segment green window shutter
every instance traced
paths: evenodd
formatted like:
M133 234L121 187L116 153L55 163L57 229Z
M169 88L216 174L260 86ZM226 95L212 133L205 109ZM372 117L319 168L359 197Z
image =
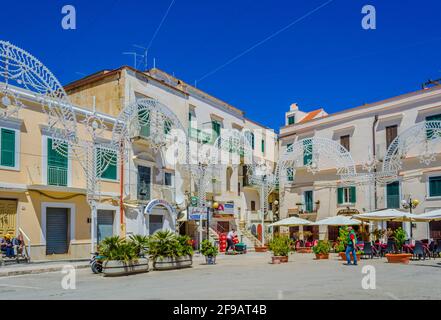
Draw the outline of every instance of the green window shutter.
M261 150L263 154L265 151L265 141L263 140L261 140Z
M109 161L109 163L107 167L104 171L101 172L100 178L112 180L116 180L117 178L117 156L116 152L112 151L107 151L99 149L98 148L97 157L97 161L100 165L104 165L103 161ZM103 157L104 152L105 153L107 154Z
M286 145L286 148L287 152L292 152L293 151L292 148L293 144L291 143L290 143Z
M293 169L291 168L287 168L287 180L291 182L294 180L293 173Z
M149 115L149 111L144 109L145 110L139 110L138 113L138 119L140 127L140 130L139 135L143 137L149 137L150 135L150 126Z
M253 151L255 148L255 138L253 133L251 133L251 144Z
M288 125L291 125L295 123L295 116L289 116L288 119Z
M387 204L387 208L400 208L399 189L399 182L397 181L386 185Z
M68 168L68 156L67 158L68 151L68 147L67 143L61 143L58 150L63 151L61 155L59 151L53 149L53 139L49 138L47 140L47 157L48 171L47 176L49 185L63 186L67 186Z
M166 134L166 135L170 133L172 125L172 124L170 120L165 120L164 123L164 134Z
M343 188L338 188L337 191L337 200L338 204L343 204L343 190L344 192Z
M356 188L357 187L354 186L350 187L350 203L356 203Z
M434 115L426 117L426 121L441 121L441 114L436 114L438 115ZM427 129L426 132L427 139L432 139L434 135L434 131L431 129Z
M441 196L441 177L430 177L429 180L429 196L432 197Z
M192 114L190 111L188 114L188 119L190 123L192 120Z
M4 129L2 127L1 132L1 145L0 164L3 166L11 167L15 167L15 132L14 130Z
M212 138L213 144L220 135L221 129L221 124L217 121L213 120L215 121L212 121L212 126L213 136Z
M303 159L303 163L305 166L311 164L312 160L312 151L313 153L312 146L312 141L309 139L303 141L303 152L304 154Z

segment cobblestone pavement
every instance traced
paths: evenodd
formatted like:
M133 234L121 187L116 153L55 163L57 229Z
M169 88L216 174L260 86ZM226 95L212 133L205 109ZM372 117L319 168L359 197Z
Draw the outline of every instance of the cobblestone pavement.
M412 261L409 265L396 265L386 263L385 259L362 260L358 266L346 266L332 253L330 259L317 261L312 254L292 254L288 264L274 265L270 264L271 257L269 253L250 253L245 255L229 256L220 255L215 266L204 265L203 257L195 256L193 268L169 271L153 271L143 274L114 278L108 278L92 274L90 269L77 269L76 274L76 290L66 290L62 288L62 278L66 275L59 272L14 276L0 278L0 298L5 299L177 299L181 300L222 299L230 300L239 299L441 299L441 260ZM375 267L376 289L363 289L362 280L365 275L361 271L366 264Z

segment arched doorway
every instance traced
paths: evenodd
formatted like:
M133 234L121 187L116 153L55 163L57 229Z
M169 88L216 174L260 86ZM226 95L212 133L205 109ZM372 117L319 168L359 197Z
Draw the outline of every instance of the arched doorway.
M165 230L176 231L176 223L177 213L171 204L164 200L156 199L149 202L144 211L146 227L149 235L154 233L159 230Z

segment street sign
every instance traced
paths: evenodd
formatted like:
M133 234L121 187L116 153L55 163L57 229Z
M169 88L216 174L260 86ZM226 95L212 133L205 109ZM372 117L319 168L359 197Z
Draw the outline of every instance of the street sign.
M192 196L190 201L192 206L195 207L197 206L198 202L198 197L194 196Z
M189 207L188 220L194 220L198 221L202 219L203 220L207 220L207 209L205 208L193 207Z

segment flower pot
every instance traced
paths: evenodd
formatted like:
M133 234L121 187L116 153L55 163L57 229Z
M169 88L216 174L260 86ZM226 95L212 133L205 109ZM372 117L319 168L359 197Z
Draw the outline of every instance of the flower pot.
M412 256L412 254L402 253L400 254L386 254L386 257L388 261L388 263L394 263L409 264L410 259Z
M181 257L170 257L158 258L154 259L153 264L153 266L154 270L167 270L184 268L189 267L192 265L192 256L185 256Z
M267 252L268 250L269 249L265 246L261 246L263 247L255 247L255 252Z
M274 264L287 263L288 261L288 256L272 256L272 263Z
M205 256L207 266L208 265L212 265L216 264L216 257L214 256Z
M316 258L316 260L320 260L329 259L329 254L321 253L317 254L315 254Z
M339 257L340 255L341 260L346 261L346 253L344 252L339 252ZM360 261L361 257L361 255L359 252L357 255L356 253L357 261ZM351 258L351 262L353 260L352 253L350 253Z
M300 247L296 249L296 252L299 253L312 253L312 248L310 247Z
M132 274L144 272L148 272L149 268L149 260L146 258L140 258L136 261L131 261L129 262L113 260L103 261L103 272L104 276L119 276Z

